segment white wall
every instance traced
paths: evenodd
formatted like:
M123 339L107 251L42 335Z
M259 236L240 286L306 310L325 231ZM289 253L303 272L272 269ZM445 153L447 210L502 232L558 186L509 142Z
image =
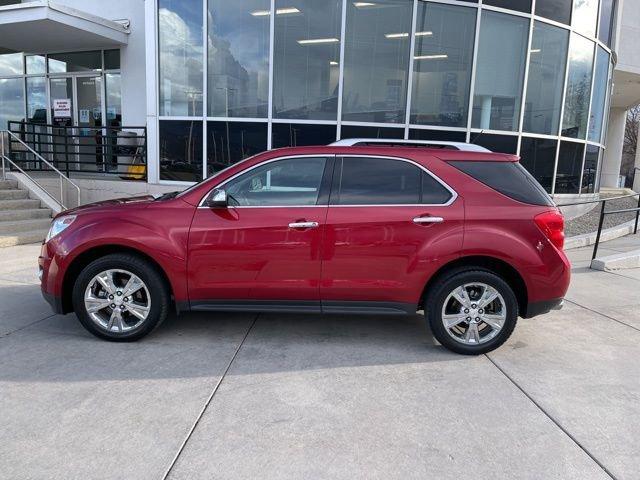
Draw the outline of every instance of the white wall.
M109 20L130 20L130 32L128 45L121 48L122 111L124 126L144 126L146 122L146 100L145 93L146 79L145 56L145 0L53 0L58 4L67 6Z

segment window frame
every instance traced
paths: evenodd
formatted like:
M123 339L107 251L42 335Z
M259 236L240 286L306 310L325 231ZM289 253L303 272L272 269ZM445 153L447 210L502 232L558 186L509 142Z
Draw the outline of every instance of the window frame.
M235 205L228 205L228 208L236 209L259 208L304 208L327 207L329 198L327 191L330 188L333 175L336 154L331 154L320 153L316 154L291 155L280 157L272 158L254 165L233 175L227 179L209 189L199 203L197 208L211 209L205 203L207 199L214 190L223 188L228 183L239 177L248 173L255 169L274 162L291 159L312 158L325 158L326 160L318 192L318 197L315 205L261 205L257 206Z
M425 203L393 204L339 204L333 203L334 197L335 182L331 182L331 192L329 200L329 207L346 207L348 208L359 207L447 207L454 203L458 197L458 193L454 189L424 166L417 162L406 158L392 156L365 154L336 154L335 157L334 177L341 175L342 169L342 162L338 166L338 161L347 158L362 158L379 159L397 161L402 161L411 164L430 176L450 193L450 196L446 203L429 204ZM422 176L420 180L422 183Z

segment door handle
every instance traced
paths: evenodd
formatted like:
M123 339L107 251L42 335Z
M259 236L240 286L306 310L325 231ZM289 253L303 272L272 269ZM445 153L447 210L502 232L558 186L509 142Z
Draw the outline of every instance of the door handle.
M414 223L419 224L437 223L441 223L445 221L443 217L431 216L424 216L422 217L415 217L413 220Z
M288 224L289 228L303 229L306 228L316 228L319 226L318 222L311 221L309 222L295 222Z

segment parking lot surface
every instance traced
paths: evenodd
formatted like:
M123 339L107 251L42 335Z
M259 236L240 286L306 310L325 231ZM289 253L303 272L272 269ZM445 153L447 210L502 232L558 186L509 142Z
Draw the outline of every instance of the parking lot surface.
M520 320L512 337L503 347L485 356L465 357L448 352L434 341L421 314L413 317L329 316L254 314L190 314L170 319L151 335L138 343L122 344L99 341L84 330L73 315L53 315L41 296L35 272L38 244L0 249L0 478L13 479L293 479L612 479L640 479L640 269L611 273L588 270L590 249L570 251L574 276L564 309L531 320ZM602 246L614 252L640 243L629 236Z

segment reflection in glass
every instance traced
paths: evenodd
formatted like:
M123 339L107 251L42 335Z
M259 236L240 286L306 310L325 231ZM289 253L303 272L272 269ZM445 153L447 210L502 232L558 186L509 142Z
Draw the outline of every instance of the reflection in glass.
M598 36L599 40L606 44L607 46L611 46L611 35L616 4L615 0L601 0L601 6Z
M535 14L565 24L569 24L571 19L572 5L572 0L536 0L535 10Z
M510 154L515 154L517 151L517 147L518 137L514 135L499 135L475 132L471 132L470 143L485 147L493 152L505 153Z
M596 188L599 156L600 148L593 145L587 145L583 170L582 175L581 193L593 193L597 191Z
M409 129L409 139L422 140L448 141L457 142L466 142L466 133L459 131L433 130L427 129Z
M203 13L202 0L159 0L159 71L160 115L177 116L202 115L203 71Z
M566 141L562 141L560 145L554 194L562 193L573 194L579 193L580 187L580 176L582 168L584 149L585 144Z
M435 3L418 2L413 68L413 79L411 105L411 123L418 124L464 127L467 123L469 96L476 17L476 9Z
M568 34L567 30L541 22L535 21L530 56L529 74L525 107L523 131L542 134L557 135L558 131L562 100L568 43Z
M106 109L108 126L120 126L122 123L121 98L121 76L117 73L110 73L105 75L106 81Z
M29 74L46 74L46 60L45 56L41 55L25 55L26 73Z
M32 123L46 124L47 122L46 80L44 77L27 77L26 82L27 120Z
M410 48L409 33L411 29L412 3L404 0L379 0L375 2L347 2L347 8L343 97L343 119L355 121L401 123L405 121L407 82L407 67Z
M598 17L598 0L574 0L574 6L572 24L575 30L583 34L593 37L595 37L597 19Z
M562 135L568 137L584 139L586 134L591 85L594 43L579 35L572 33L569 56L569 67L564 107Z
M197 181L202 180L202 150L203 142L201 121L188 121L160 120L159 125L160 165L160 180Z
M0 130L8 129L8 121L23 121L25 117L24 110L24 103L23 78L14 78L12 79L0 79Z
M521 163L536 179L548 193L551 193L554 173L557 144L557 140L538 138L522 137L520 152Z
M472 126L476 128L500 130L517 130L523 85L529 24L527 19L497 12L483 11L479 41L472 121Z
M361 138L374 138L397 139L404 139L404 128L382 127L359 126L351 125L342 125L341 128L340 139Z
M250 122L207 122L207 172L208 176L250 156L260 153L267 149L267 123Z
M102 55L100 51L88 51L86 52L76 52L56 54L50 54L48 57L49 73L55 73L77 72L92 71L98 71L102 69Z
M274 123L272 127L272 148L277 148L291 146L326 145L336 140L336 125L295 124L286 124Z
M588 140L600 143L601 139L604 115L606 95L608 84L609 55L602 47L598 46L597 51L593 92L591 102L591 110L589 122Z
M273 100L274 106L274 116L278 118L323 119L337 120L337 106L340 52L341 0L277 0L276 11L282 11L285 7L298 12L290 14L277 14L275 19Z
M21 53L7 53L5 54L0 54L0 75L19 75L23 73L23 58Z
M269 0L245 0L241 1L217 0L208 0L208 114L212 116L261 118L267 116L269 77L269 48L270 4Z
M490 5L513 10L529 13L531 12L531 8L532 0L484 0L483 3L485 5Z

